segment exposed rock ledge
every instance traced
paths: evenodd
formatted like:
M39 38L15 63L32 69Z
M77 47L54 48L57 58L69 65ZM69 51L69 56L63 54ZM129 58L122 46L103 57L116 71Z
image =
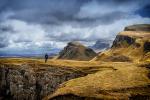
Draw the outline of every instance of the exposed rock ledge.
M75 78L83 76L87 75L86 74L80 71L70 68L54 67L46 65L46 66L41 65L41 67L39 64L39 67L33 68L34 65L26 65L28 64L20 65L6 65L1 64L0 67L0 97L6 97L3 99L13 100L11 99L18 100L40 100L45 96L52 93L58 86L60 84L64 82L65 81Z

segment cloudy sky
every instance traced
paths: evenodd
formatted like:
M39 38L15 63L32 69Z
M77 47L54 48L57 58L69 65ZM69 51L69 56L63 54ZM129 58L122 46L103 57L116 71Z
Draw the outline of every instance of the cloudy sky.
M104 39L109 40L114 39L117 33L123 30L125 26L136 24L146 23L150 24L150 0L0 0L0 54L15 53L22 53L26 54L35 53L42 53L55 50L56 49L63 48L67 42L72 41L80 41L86 45L92 45L96 40L100 39Z

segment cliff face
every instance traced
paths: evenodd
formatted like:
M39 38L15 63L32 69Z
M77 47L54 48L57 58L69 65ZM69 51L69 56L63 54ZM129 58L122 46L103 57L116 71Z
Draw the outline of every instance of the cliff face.
M64 82L65 81L75 78L83 76L86 74L79 71L76 71L72 69L68 68L66 68L46 66L46 68L43 68L45 67L41 65L41 67L39 64L39 68L34 68L30 65L25 64L21 65L9 65L1 64L0 67L0 97L2 97L4 99L13 100L11 99L18 100L40 100L45 96L52 93L58 86L60 84Z
M68 45L63 49L65 50L62 50L59 54L58 59L63 59L78 60L91 60L93 58L97 55L91 48L88 48L77 42L72 42L68 43Z
M118 34L115 39L113 43L112 47L116 47L127 46L134 45L138 47L142 46L136 42L138 41L135 40L140 39L142 40L140 41L147 42L145 41L150 39L150 25L148 24L140 24L138 25L133 25L126 27L125 27L124 31Z
M113 48L118 47L126 47L135 43L135 38L129 37L130 36L117 35L116 38L113 43L112 47L115 47Z

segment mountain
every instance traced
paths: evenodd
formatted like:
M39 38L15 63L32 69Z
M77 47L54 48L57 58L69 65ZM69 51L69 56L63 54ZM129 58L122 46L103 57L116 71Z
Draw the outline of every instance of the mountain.
M139 25L134 25L126 27L125 27L124 31L120 32L116 37L111 48L112 49L106 50L105 52L98 54L100 55L96 57L92 60L101 61L99 60L108 61L120 61L124 62L132 61L149 60L150 54L150 31L147 31L150 29L150 25L146 24L137 24Z
M59 53L58 59L64 59L79 60L90 60L96 56L97 54L90 48L86 47L80 43L78 42L69 42L67 46Z
M106 49L110 47L110 42L102 39L100 39L96 41L96 43L92 46L91 47L92 49L97 50L102 50Z

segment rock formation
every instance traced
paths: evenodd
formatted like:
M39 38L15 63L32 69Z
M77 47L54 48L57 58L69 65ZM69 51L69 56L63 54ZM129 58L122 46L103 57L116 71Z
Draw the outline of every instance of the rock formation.
M96 56L97 54L90 48L88 48L84 46L78 42L69 42L68 45L63 49L65 50L62 50L59 54L58 59L63 59L78 60L90 60Z
M116 37L111 48L111 49L104 51L106 52L101 53L94 59L92 60L100 61L98 60L109 61L117 61L116 59L118 58L118 61L123 61L127 62L129 61L145 60L149 58L146 57L150 55L150 44L149 46L150 38L150 29L149 31L150 25L145 25L141 24L143 25L135 25L126 27L123 32L120 32ZM124 59L125 58L127 59Z

